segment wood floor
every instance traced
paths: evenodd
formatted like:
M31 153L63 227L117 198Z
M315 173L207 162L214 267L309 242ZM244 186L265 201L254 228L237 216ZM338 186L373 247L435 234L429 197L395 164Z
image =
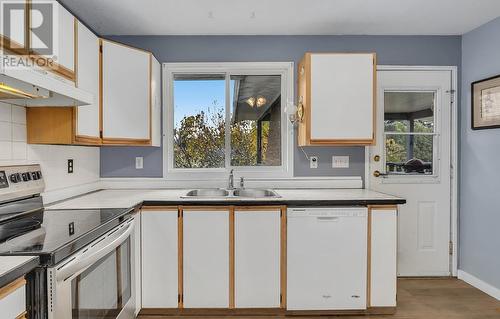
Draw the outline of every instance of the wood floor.
M369 318L382 319L390 318L395 319L500 319L500 302L477 289L457 279L400 279L398 282L398 307L396 315L386 316L349 316L345 317L333 316L327 318L365 319ZM139 319L182 318L186 319L203 318L218 318L216 317L170 317L148 316L140 316ZM256 318L263 319L267 317L240 317L245 319ZM227 319L237 317L223 317ZM326 318L324 317L312 317L315 318Z

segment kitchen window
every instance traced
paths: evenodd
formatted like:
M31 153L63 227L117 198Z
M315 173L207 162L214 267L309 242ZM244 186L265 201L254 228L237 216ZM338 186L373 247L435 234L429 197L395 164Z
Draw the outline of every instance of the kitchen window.
M232 169L246 176L289 177L293 146L293 128L287 117L286 111L292 100L293 84L293 63L172 63L164 65L166 113L165 129L166 135L165 142L166 173L183 177L201 178L196 174L226 174Z

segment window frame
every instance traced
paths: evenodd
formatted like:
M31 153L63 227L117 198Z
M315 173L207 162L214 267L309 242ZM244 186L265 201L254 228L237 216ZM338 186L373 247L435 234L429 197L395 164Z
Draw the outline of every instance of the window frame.
M403 88L405 89L398 88L394 89L388 88L383 88L383 94L390 92L411 93L415 92L434 93L434 97L435 105L433 117L434 123L434 129L432 133L414 132L385 132L385 103L383 112L384 120L384 126L382 131L383 153L383 163L385 178L384 183L387 183L391 181L401 181L406 179L410 182L414 182L417 180L435 180L440 178L439 166L440 158L439 156L440 152L440 145L438 137L439 137L441 130L440 120L441 104L441 91L437 88ZM387 148L385 144L386 138L388 135L417 136L432 136L433 150L432 162L433 168L433 174L397 174L387 171Z
M294 62L236 62L206 63L195 62L191 63L163 63L163 73L162 89L163 99L163 165L164 177L182 180L200 180L226 178L232 168L237 175L252 178L283 178L293 176L294 128L288 118L287 111L293 109L294 93ZM231 147L230 143L231 134L225 134L225 168L174 168L173 138L174 122L174 100L173 87L174 75L179 73L194 74L224 74L226 83L225 102L226 119L230 117L231 110L230 91L230 76L235 75L281 75L281 166L231 166ZM226 132L230 132L230 122L226 120Z

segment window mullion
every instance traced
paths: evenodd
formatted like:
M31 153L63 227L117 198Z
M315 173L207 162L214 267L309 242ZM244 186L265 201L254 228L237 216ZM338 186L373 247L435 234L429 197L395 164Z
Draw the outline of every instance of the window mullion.
M225 95L225 165L226 169L231 169L231 112L230 89L230 73L226 71L225 82L225 88L226 86Z

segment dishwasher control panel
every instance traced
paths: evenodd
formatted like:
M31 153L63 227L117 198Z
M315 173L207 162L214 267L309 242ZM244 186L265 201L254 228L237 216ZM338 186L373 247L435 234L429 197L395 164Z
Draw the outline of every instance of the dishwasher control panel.
M367 217L368 213L368 209L365 207L316 207L312 208L288 208L288 217L302 217L300 216L319 217L331 216L340 217Z

